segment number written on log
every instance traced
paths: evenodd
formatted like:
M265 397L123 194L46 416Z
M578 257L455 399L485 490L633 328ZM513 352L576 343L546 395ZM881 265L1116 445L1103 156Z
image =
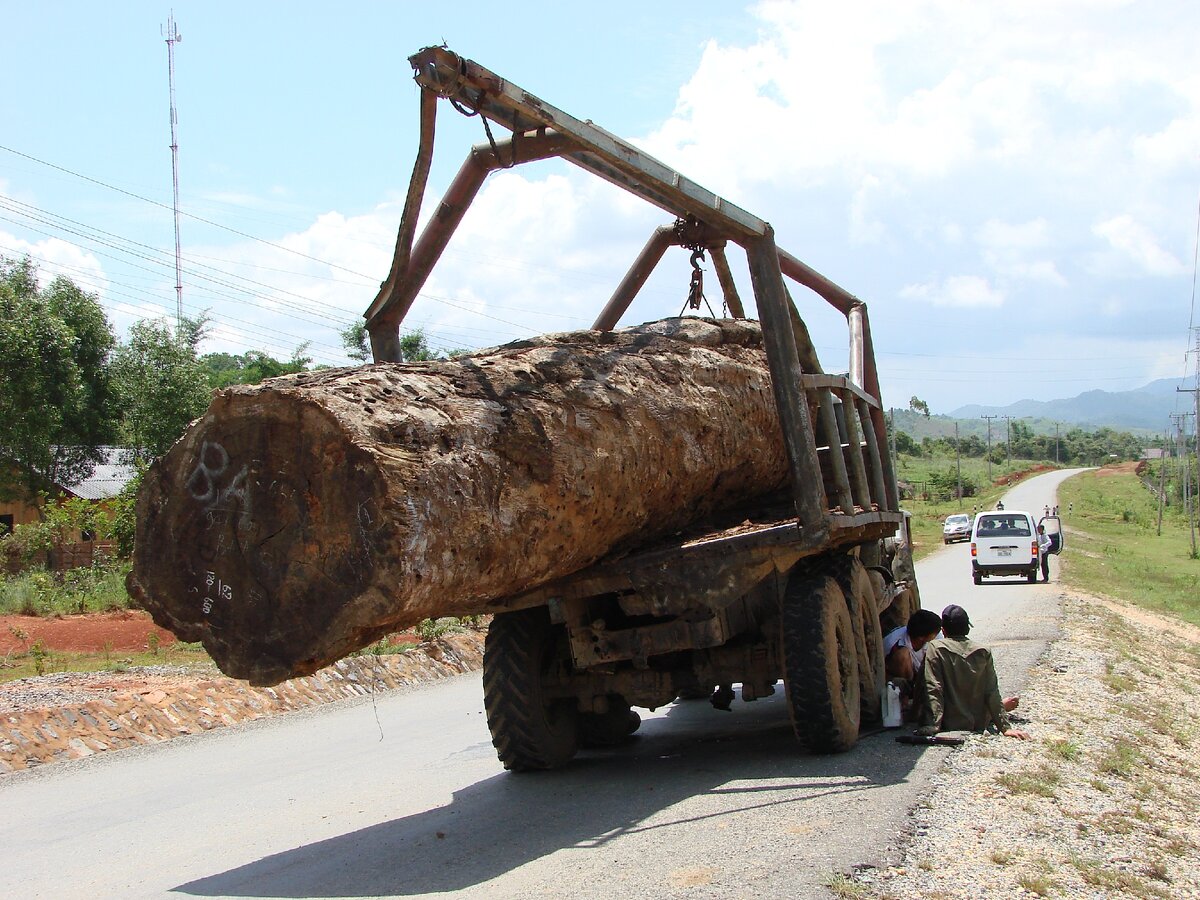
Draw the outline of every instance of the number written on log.
M202 605L202 613L208 616L217 600L231 601L233 597L232 587L224 582L212 571L207 571L205 578L205 595Z
M229 501L236 498L241 504L241 525L248 525L250 498L245 488L248 466L244 465L223 484L227 472L232 472L229 454L220 443L204 441L201 446L198 463L186 482L186 488L196 501L203 504L206 511L228 507ZM214 521L210 515L210 525Z

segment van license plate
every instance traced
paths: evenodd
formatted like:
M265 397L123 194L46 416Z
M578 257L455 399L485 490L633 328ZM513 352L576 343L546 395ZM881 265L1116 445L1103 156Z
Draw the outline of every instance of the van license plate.
M1001 557L1011 557L1012 553L1011 548L997 548L997 555Z

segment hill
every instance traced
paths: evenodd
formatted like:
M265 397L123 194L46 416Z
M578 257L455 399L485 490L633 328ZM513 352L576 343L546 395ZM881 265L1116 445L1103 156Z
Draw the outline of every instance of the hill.
M1059 422L1065 425L1076 425L1090 430L1105 426L1126 431L1161 433L1168 424L1168 415L1177 409L1179 378L1156 380L1136 390L1120 392L1097 390L1086 391L1072 398L1047 401L1023 400L1002 407L970 404L952 411L947 418L953 428L953 419L979 420L981 415L993 415L1035 419L1050 423ZM1045 430L1035 424L1036 431ZM1184 398L1190 403L1191 396Z

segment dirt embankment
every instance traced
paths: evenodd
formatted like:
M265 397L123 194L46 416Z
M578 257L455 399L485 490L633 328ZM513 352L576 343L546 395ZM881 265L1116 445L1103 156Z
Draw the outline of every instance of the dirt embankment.
M177 641L173 633L155 625L147 613L137 610L58 617L11 615L0 616L0 655L22 653L39 641L46 650L60 652L89 653L116 652L120 653L143 652L152 649L151 644L165 649Z
M481 667L483 634L475 631L448 634L404 652L346 658L309 676L286 681L273 688L255 688L212 671L196 672L173 666L133 667L124 672L58 673L0 684L0 775L56 761L76 759L140 744L147 744L326 703L430 682ZM110 622L80 622L81 632L93 637L77 639L73 648L64 636L71 620L42 620L46 637L61 631L52 649L90 650L96 626L103 646L114 651L145 650L146 624L135 617L123 626ZM136 628L142 644L121 642L119 628Z

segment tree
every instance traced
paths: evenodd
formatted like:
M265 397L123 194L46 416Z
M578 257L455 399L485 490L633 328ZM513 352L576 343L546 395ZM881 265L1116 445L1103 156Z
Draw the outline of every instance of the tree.
M348 357L363 362L369 362L373 359L369 344L369 336L364 322L358 321L348 326L339 333Z
M927 403L915 395L910 398L909 407L912 411L923 414L926 418L930 418L930 410Z
M38 494L88 477L101 457L100 447L115 437L116 403L107 368L115 339L97 298L63 277L56 278L44 290L38 287L36 266L27 258L17 262L0 257L0 454L10 465L0 466L0 496L34 501Z
M364 322L355 322L340 332L343 345L350 358L364 362L369 362L373 359L369 344L369 336ZM421 329L404 334L400 339L400 352L402 361L425 361L439 358L429 346L427 338Z
M135 459L150 460L162 455L194 419L203 413L209 401L210 391L206 370L197 357L196 350L204 334L207 318L202 316L195 319L184 318L176 334L164 319L142 320L131 327L128 341L117 349L113 362L113 376L124 405L123 436Z
M305 371L312 362L311 357L306 356L308 342L297 347L289 361L281 362L262 351L252 350L243 354L209 353L199 359L206 371L210 387L217 389L236 384L257 384L265 379Z

